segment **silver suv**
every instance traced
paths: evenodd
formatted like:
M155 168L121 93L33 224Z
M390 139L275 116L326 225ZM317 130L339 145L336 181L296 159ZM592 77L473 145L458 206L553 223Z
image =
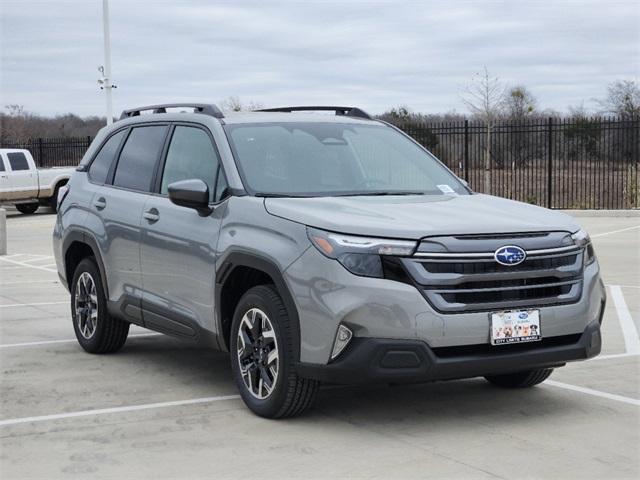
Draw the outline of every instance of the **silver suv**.
M292 107L226 115L213 105L171 104L125 110L120 120L100 131L58 200L59 208L53 239L59 276L70 291L73 326L80 345L90 353L112 353L123 347L131 323L229 352L234 379L247 406L258 415L273 418L299 415L312 404L320 383L417 382L482 376L500 387L529 387L540 383L565 362L595 357L601 350L600 328L605 302L605 292L589 237L572 218L558 212L473 192L429 152L398 129L353 107Z

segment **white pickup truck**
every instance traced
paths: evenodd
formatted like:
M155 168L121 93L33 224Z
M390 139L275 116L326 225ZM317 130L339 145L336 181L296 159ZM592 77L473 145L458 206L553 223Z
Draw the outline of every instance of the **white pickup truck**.
M76 167L58 167L46 169L37 169L31 153L24 149L0 149L0 204L14 204L18 211L24 214L32 214L42 205L51 207L55 212L57 205L58 190L61 186L65 185Z

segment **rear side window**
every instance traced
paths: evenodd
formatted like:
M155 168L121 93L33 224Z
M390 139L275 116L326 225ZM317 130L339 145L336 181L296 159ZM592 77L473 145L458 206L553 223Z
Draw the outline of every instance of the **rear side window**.
M208 185L210 194L210 201L212 201L216 185L216 174L218 170L219 158L208 134L200 128L177 126L173 133L167 155L162 179L161 194L168 194L168 185L177 181L189 179L200 179Z
M89 169L88 174L90 180L96 183L105 183L108 174L117 151L122 139L126 132L126 130L122 130L109 138L103 145L99 152L94 159Z
M21 152L14 152L7 154L11 168L14 171L29 170L29 165L25 155Z
M121 152L116 169L113 185L134 190L145 191L150 191L155 165L162 148L167 128L166 126L147 126L134 128L131 132Z

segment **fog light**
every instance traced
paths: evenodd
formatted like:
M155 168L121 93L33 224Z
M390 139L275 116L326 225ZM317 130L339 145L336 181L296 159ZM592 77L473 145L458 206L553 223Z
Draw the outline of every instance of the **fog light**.
M349 343L353 336L352 331L347 327L341 324L338 329L334 343L333 350L331 356L331 360L335 359L344 349Z

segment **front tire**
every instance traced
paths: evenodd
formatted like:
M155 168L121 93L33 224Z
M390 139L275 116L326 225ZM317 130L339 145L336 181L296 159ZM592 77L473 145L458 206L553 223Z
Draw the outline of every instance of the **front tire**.
M34 202L32 203L26 203L16 204L15 206L17 210L23 214L29 215L34 213L38 210L39 206L39 202Z
M311 407L316 396L319 386L317 381L299 377L295 371L295 362L290 318L282 300L274 286L264 285L252 288L243 295L236 308L231 328L230 353L233 376L242 398L248 408L261 417L270 418L282 418L300 415Z
M107 309L105 292L97 265L93 258L89 257L82 260L75 270L71 286L71 306L73 325L76 337L79 343L86 352L99 354L115 352L121 349L127 338L130 324L109 315Z
M495 385L505 388L529 388L544 382L552 373L554 369L540 369L538 370L532 370L503 375L485 376L486 380Z

